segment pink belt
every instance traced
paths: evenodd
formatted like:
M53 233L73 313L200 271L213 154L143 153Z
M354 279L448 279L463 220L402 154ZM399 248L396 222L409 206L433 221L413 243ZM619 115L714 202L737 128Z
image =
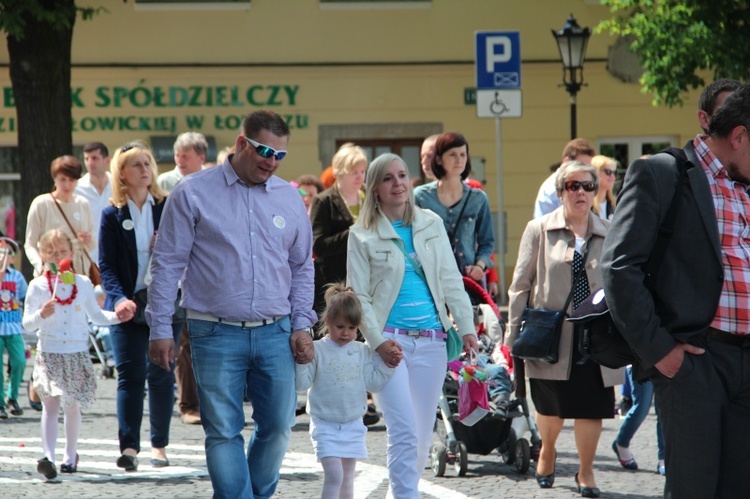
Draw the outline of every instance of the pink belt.
M385 326L383 331L386 332L405 335L416 338L421 337L434 337L438 339L446 339L448 335L440 329L409 330L408 329L389 327L391 326Z

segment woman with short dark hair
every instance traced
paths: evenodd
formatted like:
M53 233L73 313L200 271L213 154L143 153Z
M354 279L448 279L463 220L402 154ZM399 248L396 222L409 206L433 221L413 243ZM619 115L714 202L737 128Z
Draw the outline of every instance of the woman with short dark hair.
M468 141L458 132L447 132L440 135L436 141L432 169L437 181L416 188L414 195L417 206L431 210L442 218L451 243L456 261L461 273L481 282L484 280L485 270L493 265L491 258L495 239L488 199L483 191L471 188L464 183L471 170Z
M51 164L50 171L54 183L54 187L51 193L38 196L32 201L28 212L24 250L34 269L34 276L40 275L42 270L42 260L37 247L41 235L52 229L60 229L72 240L74 253L73 264L76 273L88 276L91 262L82 250L90 251L95 249L97 242L92 238L93 222L88 201L83 197L74 193L78 180L82 177L83 166L77 158L66 154L54 159ZM71 230L71 225L75 233Z

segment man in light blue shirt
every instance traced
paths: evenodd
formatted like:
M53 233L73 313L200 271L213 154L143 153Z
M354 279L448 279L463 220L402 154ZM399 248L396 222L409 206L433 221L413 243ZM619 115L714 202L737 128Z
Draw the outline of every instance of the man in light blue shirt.
M257 111L244 117L234 152L222 165L186 176L172 191L165 207L154 252L147 315L151 329L150 358L166 370L175 357L171 326L178 281L182 279L182 306L186 309L203 426L206 433L206 457L215 497L270 497L276 489L280 468L294 424L296 400L294 373L295 362L305 364L314 358L311 328L317 318L312 308L314 288L311 227L303 201L295 189L274 174L286 152L290 131L283 119L273 112ZM246 384L253 403L254 432L245 455L242 433L244 426L243 398Z

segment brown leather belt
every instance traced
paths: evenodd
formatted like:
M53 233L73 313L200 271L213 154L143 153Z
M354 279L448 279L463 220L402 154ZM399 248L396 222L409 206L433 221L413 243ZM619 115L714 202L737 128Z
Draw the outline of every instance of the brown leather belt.
M708 328L708 337L713 340L718 342L740 347L743 348L750 348L750 334L746 335L732 334L712 328Z

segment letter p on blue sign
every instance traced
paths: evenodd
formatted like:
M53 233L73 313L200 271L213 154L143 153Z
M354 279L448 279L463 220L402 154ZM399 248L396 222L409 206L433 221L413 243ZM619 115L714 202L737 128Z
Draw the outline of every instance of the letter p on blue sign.
M475 33L475 44L476 56L475 60L476 72L476 85L478 89L517 89L521 87L520 33L516 31L499 32L479 31Z

